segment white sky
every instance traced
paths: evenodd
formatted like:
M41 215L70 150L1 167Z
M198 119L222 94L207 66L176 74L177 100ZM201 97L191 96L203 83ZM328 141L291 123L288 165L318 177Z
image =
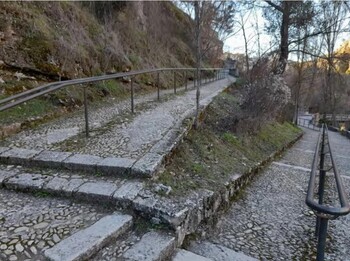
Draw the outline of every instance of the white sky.
M262 52L269 50L269 51L278 48L278 46L270 46L273 42L272 36L266 33L264 29L265 25L265 18L263 17L261 8L256 8L256 13L253 11L249 13L243 18L247 37L248 43L248 51L250 55L257 55L258 45L258 38L256 26L258 26L260 32L259 37L260 41L260 45ZM224 41L224 52L228 51L232 53L245 53L244 44L244 40L242 31L241 30L237 33ZM350 39L350 33L342 33L338 38L336 44L336 49L340 47L343 42ZM293 59L293 54L291 54L289 58Z
M264 33L264 26L265 20L262 14L260 9L257 9L255 14L253 10L252 12L243 17L244 25L247 37L248 49L257 51L258 47L258 38L256 26L260 27L259 28L259 36L261 49L264 50L268 49L270 46L271 36ZM238 33L225 40L224 45L224 51L228 51L232 53L245 53L244 44L245 44L243 36L243 32L240 30Z

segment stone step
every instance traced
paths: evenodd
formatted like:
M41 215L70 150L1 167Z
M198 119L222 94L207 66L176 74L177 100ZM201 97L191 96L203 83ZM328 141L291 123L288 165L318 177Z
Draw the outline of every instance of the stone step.
M213 259L209 259L205 257L192 253L192 252L181 249L178 249L172 261L210 261Z
M106 216L101 219L91 226L78 232L63 240L53 247L45 251L44 254L47 259L53 261L71 261L86 260L94 254L112 239L116 238L122 234L132 226L133 220L131 216L118 213L114 213L114 214Z
M141 239L141 240L128 250L122 256L124 261L159 261L166 260L170 258L174 252L176 246L176 242L175 237L163 233L157 232L147 232Z
M15 168L7 169L0 165L0 187L4 187L8 189L26 192L35 192L39 191L59 196L72 197L80 200L97 203L103 203L117 205L124 208L129 207L134 199L144 190L144 183L141 181L115 177L107 179L102 177L77 175L67 171L51 172L42 170L40 171L28 169L24 170Z
M259 261L256 259L248 256L242 253L240 253L218 244L214 244L210 242L206 241L202 241L200 242L196 242L192 243L188 249L190 251L196 254L213 260L214 261Z

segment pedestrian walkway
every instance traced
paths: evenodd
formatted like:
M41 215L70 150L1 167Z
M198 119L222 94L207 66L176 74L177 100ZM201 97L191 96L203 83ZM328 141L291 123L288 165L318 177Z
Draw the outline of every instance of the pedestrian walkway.
M93 146L86 150L87 155L76 152L54 151L57 141L73 138L65 134L65 128L80 128L79 113L71 116L66 122L61 119L42 126L34 130L21 133L7 140L0 149L0 168L0 195L0 260L67 260L115 260L124 256L130 260L139 260L140 247L145 245L150 249L148 254L142 253L142 257L152 256L150 260L157 260L164 256L171 257L176 247L174 233L154 233L148 229L149 224L141 224L133 225L134 219L127 215L132 211L157 223L169 221L170 225L175 224L180 228L189 223L186 221L188 209L183 203L176 204L150 190L146 180L134 179L132 173L139 173L149 166L154 172L158 163L144 161L138 165L143 152L136 157L122 158L115 151L106 158L93 155ZM108 104L105 108L110 115L106 116L101 107L91 114L97 117L101 112L101 118L92 133L96 133L101 129L110 127L115 136L129 135L136 140L125 142L135 142L130 150L135 150L134 146L142 146L141 142L147 141L152 145L146 149L146 155L157 155L162 159L179 141L179 137L189 130L190 124L183 124L183 120L195 112L195 90L170 96L160 102L148 100L140 107L136 107L137 113L132 116L120 113L119 106ZM234 77L205 84L201 89L201 109L205 108L214 97L233 82ZM117 123L113 117L131 117L127 123ZM102 139L108 139L112 146L117 140L99 133ZM158 237L167 244L148 245L149 242L154 242ZM69 197L70 200L52 198L53 196ZM35 195L24 195L19 191L31 192ZM99 175L87 175L92 171ZM114 212L117 207L121 212ZM74 137L80 138L76 132ZM145 228L137 230L137 226ZM105 171L106 176L99 171ZM97 138L97 134L90 139ZM8 191L4 188L17 191ZM153 252L155 246L159 247Z
M313 154L319 132L308 129L304 129L305 134L301 140L297 143L280 159L274 162L256 178L220 220L214 231L207 236L208 240L249 256L262 260L315 260L316 241L314 237L315 216L305 204L305 200ZM349 229L350 223L350 215L330 221L329 233L326 251L326 260L350 260L350 233ZM350 161L345 159L350 153L350 142L338 133L330 133L330 139L334 152L348 195L350 190L350 179L344 177L349 177Z
M135 103L140 106L136 108L137 114L124 114L126 103L122 102L117 104L108 104L91 112L91 117L94 122L90 137L86 138L82 130L82 112L73 115L69 118L48 123L36 129L20 133L4 141L0 145L0 161L4 163L37 166L62 167L70 169L86 171L88 169L93 172L121 174L130 173L137 175L152 176L157 170L165 158L174 148L191 126L190 122L184 123L185 118L193 117L196 110L196 90L192 89L181 94L168 97L160 102L151 99L152 95L141 98ZM201 86L200 103L201 109L205 108L217 94L236 80L230 76L223 79L205 84Z
M0 190L0 261L33 260L44 260L43 252L48 249L57 244L69 236L86 227L90 226L98 220L110 213L111 210L102 207L94 206L82 203L76 204L68 200L45 198L45 194L37 194L36 196L9 191L4 190Z

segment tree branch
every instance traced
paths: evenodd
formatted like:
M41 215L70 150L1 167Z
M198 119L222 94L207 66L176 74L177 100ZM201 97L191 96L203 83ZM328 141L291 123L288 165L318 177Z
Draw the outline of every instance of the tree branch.
M283 9L282 8L271 1L267 0L265 0L265 2L274 8L278 11L283 13Z

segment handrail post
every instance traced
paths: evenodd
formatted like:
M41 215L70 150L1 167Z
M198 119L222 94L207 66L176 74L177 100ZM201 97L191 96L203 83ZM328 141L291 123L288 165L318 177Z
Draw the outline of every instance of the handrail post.
M87 97L87 93L86 91L87 87L84 87L83 91L84 99L84 107L85 123L85 131L86 137L89 137L89 129L88 112L88 106Z
M176 94L176 71L174 71L174 94Z
M326 218L320 218L320 223L318 236L317 251L317 261L323 261L324 259L324 255L326 242L328 223L328 219Z
M134 94L133 81L133 77L131 77L131 83L130 81L131 85L131 110L133 114L134 112Z
M321 205L323 204L324 189L325 183L325 179L324 160L325 155L324 151L325 133L325 127L323 124L323 129L321 143L321 153L320 157L319 176L319 186L318 190L319 200L318 200ZM321 218L317 216L316 221L316 228L315 232L316 236L319 236L320 234Z
M157 99L159 102L160 98L160 74L158 71L157 76Z
M325 126L323 126L322 140L321 149L320 165L320 169L319 176L320 174L319 185L319 192L318 190L319 198L319 204L323 204L324 185L325 181L325 177L324 162L325 152L324 154L325 132Z

